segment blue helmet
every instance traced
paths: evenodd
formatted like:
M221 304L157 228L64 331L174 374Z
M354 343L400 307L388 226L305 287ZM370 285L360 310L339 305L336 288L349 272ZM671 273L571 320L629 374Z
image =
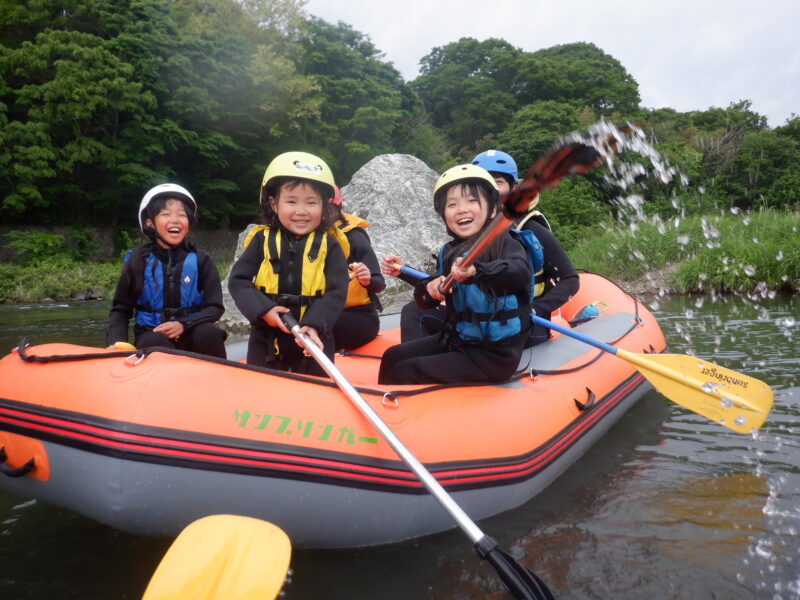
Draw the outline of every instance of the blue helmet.
M514 179L512 183L516 183L518 179L518 171L517 166L513 158L508 154L498 150L492 149L483 152L475 156L471 162L483 168L491 173L499 173L509 176Z

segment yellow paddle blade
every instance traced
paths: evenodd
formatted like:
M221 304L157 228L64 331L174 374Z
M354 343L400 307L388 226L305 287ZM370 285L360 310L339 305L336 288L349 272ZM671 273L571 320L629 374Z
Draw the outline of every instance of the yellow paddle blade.
M115 349L125 351L136 351L137 349L135 346L127 342L118 341L114 343Z
M187 526L175 540L155 571L142 600L258 600L274 599L281 590L289 566L291 546L288 536L277 526L262 520L235 515L214 515L197 520Z
M617 356L638 366L641 372L657 390L669 399L709 419L740 433L748 433L761 427L773 405L773 392L767 384L757 379L717 365L696 357L673 354L638 354L618 349Z

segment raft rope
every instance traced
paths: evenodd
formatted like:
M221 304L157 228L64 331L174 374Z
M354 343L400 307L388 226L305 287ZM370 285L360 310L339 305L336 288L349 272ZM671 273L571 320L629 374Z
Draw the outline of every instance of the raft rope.
M140 361L153 353L159 353L190 358L250 371L264 373L292 380L333 388L337 388L336 382L321 380L316 377L272 369L187 351L158 346L139 348L134 351L99 352L78 354L42 356L28 353L25 348L32 347L27 337L22 337L17 347L17 352L22 361L40 363L63 362L115 358L129 358L136 356ZM387 397L395 402L398 397L409 397L449 388L461 387L465 388L492 385L500 385L517 381L525 377L533 378L540 375L554 375L570 373L585 368L598 360L605 352L599 351L597 355L580 365L568 369L546 370L537 371L529 367L518 371L504 382L495 384L477 383L459 383L437 384L414 390L398 390L390 391L361 387L354 388L360 393L381 397L386 401ZM633 325L618 337L608 343L612 345L616 344L636 328L641 322L639 315L640 300L603 275L583 270L580 271L601 276L615 285L633 300L635 317ZM350 356L374 359L381 359L377 356L348 352L342 352L341 356Z

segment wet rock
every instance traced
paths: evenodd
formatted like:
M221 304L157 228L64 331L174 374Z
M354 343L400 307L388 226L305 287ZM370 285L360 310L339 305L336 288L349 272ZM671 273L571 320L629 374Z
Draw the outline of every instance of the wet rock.
M401 256L408 265L423 271L432 272L435 264L434 256L441 244L448 239L440 219L433 210L432 193L438 174L417 158L403 154L388 154L375 157L358 170L347 185L342 188L343 210L369 221L368 233L379 260L385 253ZM387 278L387 290L380 296L386 312L397 312L411 297L411 286L392 278ZM236 307L227 291L227 277L223 283L223 292L226 311L219 323L232 333L247 333L249 325ZM244 236L255 225L249 225L239 236L235 258L240 257Z
M68 299L77 301L81 301L96 300L103 299L103 291L99 288L87 288L86 290L80 291L73 291L68 295Z

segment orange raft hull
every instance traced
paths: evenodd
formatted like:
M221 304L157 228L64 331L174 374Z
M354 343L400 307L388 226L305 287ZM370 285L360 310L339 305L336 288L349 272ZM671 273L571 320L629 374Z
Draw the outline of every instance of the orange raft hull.
M18 350L0 360L0 456L3 460L0 489L59 505L124 530L145 535L174 535L196 518L215 513L241 514L269 520L287 531L296 547L342 547L390 543L443 530L456 525L374 429L331 381L259 369L233 361L210 360L177 352L154 351L139 359L100 349L63 344L50 344L23 348L24 356L70 358L41 363L25 361ZM516 507L537 494L580 456L650 387L631 364L561 335L526 352L521 365L525 371L517 380L494 386L380 386L375 383L379 356L385 347L397 341L398 329L389 329L353 356L337 357L336 364L409 449L424 464L473 518L481 518ZM583 333L634 352L663 352L666 345L656 320L640 303L601 276L581 275L581 292L560 311L568 320L580 306L602 299L610 307L603 315L577 327Z

